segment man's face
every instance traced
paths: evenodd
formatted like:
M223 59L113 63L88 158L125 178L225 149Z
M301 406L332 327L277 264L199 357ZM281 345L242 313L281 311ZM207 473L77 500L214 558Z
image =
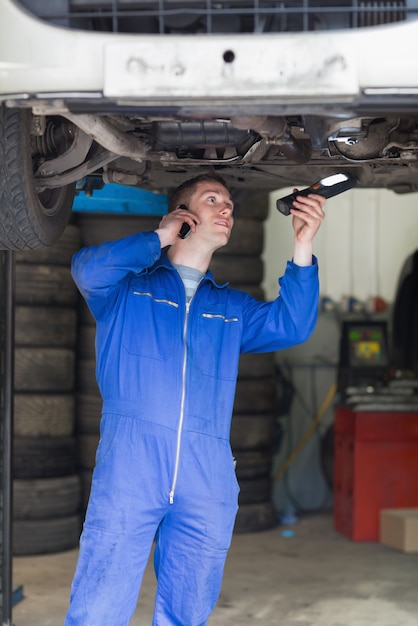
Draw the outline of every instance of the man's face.
M216 247L220 247L228 243L234 221L233 214L233 210L234 206L228 190L220 183L216 181L202 181L197 185L195 190L191 197L189 206L190 210L199 216L201 222L197 227L196 232L202 237L209 240L214 243Z

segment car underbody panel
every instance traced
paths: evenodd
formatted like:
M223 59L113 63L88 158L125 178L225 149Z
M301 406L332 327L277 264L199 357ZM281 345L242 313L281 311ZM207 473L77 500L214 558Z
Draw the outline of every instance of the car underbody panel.
M311 0L274 3L263 0L204 0L49 0L3 0L0 9L0 107L23 115L20 126L27 130L31 172L27 182L39 198L55 198L41 203L47 215L57 206L57 190L64 188L91 189L112 182L168 193L187 177L207 170L220 172L233 190L271 191L290 186L304 186L338 171L355 177L359 188L384 188L403 193L418 191L418 80L415 67L418 56L418 4L413 0L382 0L378 2Z
M227 118L182 117L132 113L110 115L61 111L61 115L39 114L34 116L34 126L41 130L32 139L37 154L35 180L39 188L54 188L77 181L87 176L99 173L102 181L167 191L193 172L208 169L219 170L231 186L257 190L273 190L292 185L309 184L322 177L337 172L349 173L356 178L360 187L386 187L398 193L415 191L418 187L418 118L395 116L346 118L311 116L238 115ZM45 140L47 136L56 138L56 144ZM59 148L67 137L66 149Z

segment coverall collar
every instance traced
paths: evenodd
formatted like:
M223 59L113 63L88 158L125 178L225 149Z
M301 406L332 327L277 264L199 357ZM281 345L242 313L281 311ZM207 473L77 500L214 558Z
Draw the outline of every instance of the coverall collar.
M158 260L150 267L145 269L145 272L151 274L163 267L167 269L172 271L176 271L174 267L168 258L165 252L163 252ZM229 285L229 281L222 284L218 284L215 279L211 271L208 269L202 281L210 281L216 287L221 289L225 288Z

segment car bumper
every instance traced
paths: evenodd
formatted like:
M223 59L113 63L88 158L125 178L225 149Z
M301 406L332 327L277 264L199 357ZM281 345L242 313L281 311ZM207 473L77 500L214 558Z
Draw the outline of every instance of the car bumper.
M392 102L397 102L397 109L415 110L418 99L418 80L416 72L418 53L418 20L377 27L352 30L305 33L193 36L128 35L79 31L46 24L20 9L12 0L2 0L0 12L0 100L11 106L29 106L41 113L63 109L92 110L151 106L162 107L180 107L183 113L207 110L236 113L236 107L257 113L328 112L348 113L355 107L386 106L389 110Z

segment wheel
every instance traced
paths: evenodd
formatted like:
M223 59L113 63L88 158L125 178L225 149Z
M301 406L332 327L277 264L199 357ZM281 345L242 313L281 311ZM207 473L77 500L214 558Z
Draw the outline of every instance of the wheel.
M13 523L13 555L18 556L26 556L61 552L75 548L78 544L82 526L82 517L78 514L65 517L39 520L15 520Z
M61 347L74 348L77 337L77 314L75 308L63 307L15 305L15 345L22 347L34 346Z
M275 379L272 376L268 378L254 378L244 379L238 378L235 397L234 410L237 414L273 413L276 405L277 388Z
M60 437L45 436L41 437L15 437L13 449L14 453L13 466L13 475L15 479L23 479L56 478L75 474L76 470L76 442L74 437Z
M78 465L83 470L94 470L96 459L96 453L100 437L99 433L94 434L81 434L77 436L78 459Z
M231 427L231 445L233 450L257 450L269 448L273 448L275 442L276 428L276 419L274 414L247 414L241 415L234 412Z
M108 214L100 215L88 213L81 213L77 215L77 223L81 229L82 237L82 244L86 246L92 246L99 245L106 241L113 241L140 232L157 229L162 216L128 215L116 215Z
M76 474L54 478L30 479L14 479L13 484L13 520L39 520L53 518L60 518L74 515L79 512L81 501L81 478Z
M273 450L237 450L233 449L233 454L236 461L236 474L238 481L261 478L270 476L271 473Z
M99 435L100 429L100 424L102 409L102 399L99 393L93 394L88 394L78 393L76 396L77 403L76 420L76 429L78 435Z
M54 157L68 149L70 140L66 134L67 122L60 122L58 118L48 118L46 131L41 137L31 133L33 116L29 110L10 109L1 104L0 114L0 249L32 249L52 245L61 235L70 218L75 189L75 183L61 188L36 190L33 172L43 158Z
M14 393L14 437L32 438L43 437L70 437L73 435L75 423L75 400L73 392L65 393L26 393Z
M64 392L72 392L74 385L74 377L75 357L74 350L66 348L60 348L16 347L14 352L15 360L15 392L51 392L55 393Z
M210 268L214 275L216 281L222 283L227 281L236 285L247 284L254 284L259 285L263 278L263 262L261 258L257 256L233 255L223 255L219 254L214 256L210 264Z
M271 501L257 503L245 504L240 505L237 515L234 529L234 533L240 533L257 532L271 529L277 524L275 511Z
M16 281L16 303L24 305L36 305L40 304L75 307L78 299L78 294L76 286L71 276L70 268L66 266L61 266L20 263L16 263L15 267Z
M75 224L69 223L60 237L53 245L47 248L40 248L36 250L20 250L15 253L15 259L16 263L61 266L70 268L73 254L82 247L80 228Z
M243 479L239 481L240 492L239 493L239 505L241 506L251 504L262 503L271 501L272 485L272 480L270 476L265 476L260 478L250 479L245 480Z

